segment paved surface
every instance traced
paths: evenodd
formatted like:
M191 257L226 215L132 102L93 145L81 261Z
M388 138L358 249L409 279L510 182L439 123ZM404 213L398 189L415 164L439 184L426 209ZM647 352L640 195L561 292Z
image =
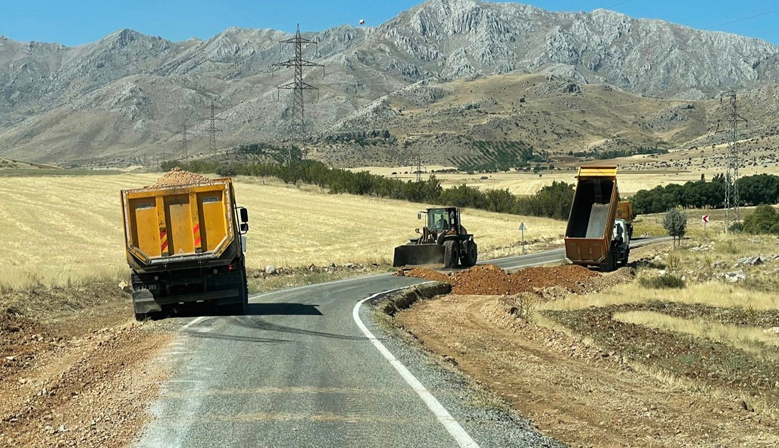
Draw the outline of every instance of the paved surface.
M151 407L156 418L144 431L138 447L441 447L471 446L492 447L530 447L559 445L535 432L525 421L512 413L481 404L490 401L468 387L464 378L442 367L375 324L366 305L358 308L358 317L385 348L428 390L474 443L455 439L418 394L360 329L352 315L356 304L371 295L424 282L414 278L377 275L273 292L252 297L247 315L211 317L183 320L182 332L165 354L173 370L160 398ZM489 261L508 270L563 260L563 250Z

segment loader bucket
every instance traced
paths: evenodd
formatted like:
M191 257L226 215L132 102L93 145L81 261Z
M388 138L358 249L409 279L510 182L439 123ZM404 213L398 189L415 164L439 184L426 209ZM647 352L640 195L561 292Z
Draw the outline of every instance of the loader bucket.
M410 265L444 264L444 246L436 244L409 244L395 247L393 266L400 267Z

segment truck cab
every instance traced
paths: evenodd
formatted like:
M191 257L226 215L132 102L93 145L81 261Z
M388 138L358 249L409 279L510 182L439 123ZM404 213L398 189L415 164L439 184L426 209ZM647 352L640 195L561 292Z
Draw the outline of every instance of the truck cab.
M615 263L618 263L624 266L628 263L630 248L630 236L629 223L622 219L616 219L614 223L611 246L611 251Z

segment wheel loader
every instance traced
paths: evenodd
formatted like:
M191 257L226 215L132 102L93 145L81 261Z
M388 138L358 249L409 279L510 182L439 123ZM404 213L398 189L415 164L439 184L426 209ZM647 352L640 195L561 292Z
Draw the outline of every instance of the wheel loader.
M393 266L398 267L413 265L443 264L444 268L469 267L476 264L478 255L477 245L472 234L468 234L466 230L461 224L460 210L453 207L431 208L418 212L418 219L422 219L422 215L426 215L427 223L421 230L416 228L416 232L421 236L411 239L408 243L395 248Z

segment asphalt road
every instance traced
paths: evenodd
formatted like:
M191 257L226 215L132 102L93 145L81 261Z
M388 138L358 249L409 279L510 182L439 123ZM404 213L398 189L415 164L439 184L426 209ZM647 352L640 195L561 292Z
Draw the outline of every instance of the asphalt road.
M438 364L373 322L369 305L357 306L361 301L376 294L417 284L424 280L383 274L289 289L253 296L246 316L217 316L183 320L180 334L164 355L172 371L160 397L151 407L155 418L144 430L138 447L447 447L517 447L559 446L535 431L526 421L509 411L489 404L489 398L468 386L465 379ZM562 249L547 252L489 261L507 270L564 260ZM646 245L653 239L635 242Z

